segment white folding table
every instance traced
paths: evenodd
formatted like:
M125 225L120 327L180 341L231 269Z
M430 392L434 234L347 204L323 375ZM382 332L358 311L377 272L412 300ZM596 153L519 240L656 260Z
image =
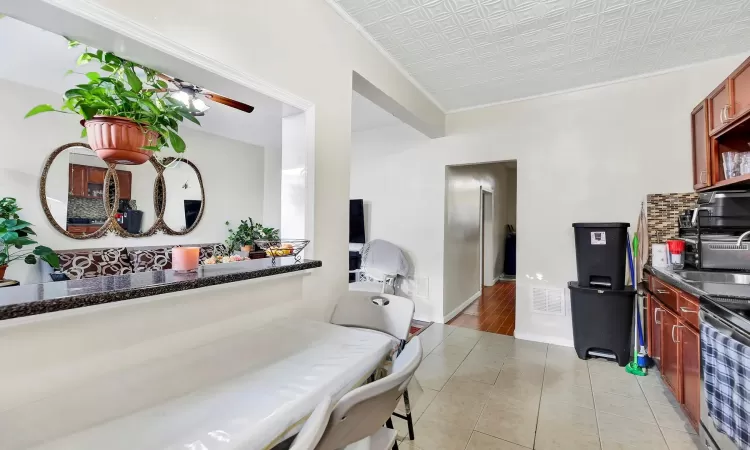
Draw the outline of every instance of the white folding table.
M55 396L52 407L63 405L67 412L51 430L46 430L44 421L33 425L45 439L32 447L39 450L178 450L267 449L298 432L307 417L327 394L335 401L360 384L383 363L392 347L391 339L383 335L314 321L292 320L275 322L155 361L148 361L75 390Z

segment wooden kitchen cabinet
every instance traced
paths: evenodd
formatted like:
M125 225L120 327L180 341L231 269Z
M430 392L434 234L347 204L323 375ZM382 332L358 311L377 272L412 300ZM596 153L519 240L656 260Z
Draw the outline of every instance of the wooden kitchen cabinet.
M729 76L729 81L731 97L733 101L731 115L732 120L738 119L750 110L750 59L748 59L737 69Z
M655 297L648 293L647 301L648 305L648 347L650 356L659 367L661 364L661 335L662 333L661 322L659 315L663 313L663 306L657 301Z
M711 93L707 99L709 116L709 130L712 135L728 123L731 112L730 91L728 87L729 83L725 81Z
M701 389L700 374L700 336L698 332L684 324L679 327L679 342L682 371L682 402L686 413L692 424L696 429L700 419L700 393Z
M678 316L668 308L664 308L660 314L661 330L660 336L661 338L661 364L660 369L663 380L668 386L678 401L682 403L682 396L683 390L680 383L681 373L681 357L678 338L677 337L679 321Z
M104 184L104 181L107 169L95 167L87 167L87 183L92 184Z
M692 142L693 180L694 189L697 190L710 186L711 182L710 171L710 143L708 119L707 109L708 109L707 100L704 100L691 112Z
M132 173L128 171L121 171L116 171L118 179L120 189L120 193L119 198L124 199L130 200L132 196Z
M76 197L84 197L86 194L86 168L85 166L70 164L69 167L70 174L69 175L69 195Z

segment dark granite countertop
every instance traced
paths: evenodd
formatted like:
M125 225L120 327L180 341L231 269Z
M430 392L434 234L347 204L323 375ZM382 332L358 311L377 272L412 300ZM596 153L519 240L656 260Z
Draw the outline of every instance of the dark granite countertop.
M314 260L304 260L296 263L293 257L275 258L275 265L271 258L267 258L224 264L201 266L196 273L179 273L173 270L158 271L66 281L41 283L4 288L0 289L0 321L9 319L126 300L161 294L270 276L301 271L321 267L323 262Z
M646 265L645 270L653 276L681 290L699 298L702 307L721 317L736 326L750 333L750 311L743 311L731 307L731 302L742 301L750 302L750 285L722 283L711 283L691 281L689 282L670 269L664 268L657 268Z

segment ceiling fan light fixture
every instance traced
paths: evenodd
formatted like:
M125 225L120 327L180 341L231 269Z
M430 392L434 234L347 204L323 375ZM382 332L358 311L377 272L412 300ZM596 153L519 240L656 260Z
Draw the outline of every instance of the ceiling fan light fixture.
M192 89L188 88L184 88L178 91L170 93L170 96L181 103L185 105L192 114L198 116L202 116L210 107L201 99L196 96L196 92Z

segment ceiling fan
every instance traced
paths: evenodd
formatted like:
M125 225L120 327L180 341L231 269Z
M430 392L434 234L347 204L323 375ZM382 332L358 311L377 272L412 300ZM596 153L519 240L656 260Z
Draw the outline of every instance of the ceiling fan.
M253 113L254 107L230 98L223 96L191 83L163 74L159 74L159 77L172 85L163 91L167 91L171 97L185 104L194 116L203 116L210 107L203 100L202 98L234 108L247 113Z

